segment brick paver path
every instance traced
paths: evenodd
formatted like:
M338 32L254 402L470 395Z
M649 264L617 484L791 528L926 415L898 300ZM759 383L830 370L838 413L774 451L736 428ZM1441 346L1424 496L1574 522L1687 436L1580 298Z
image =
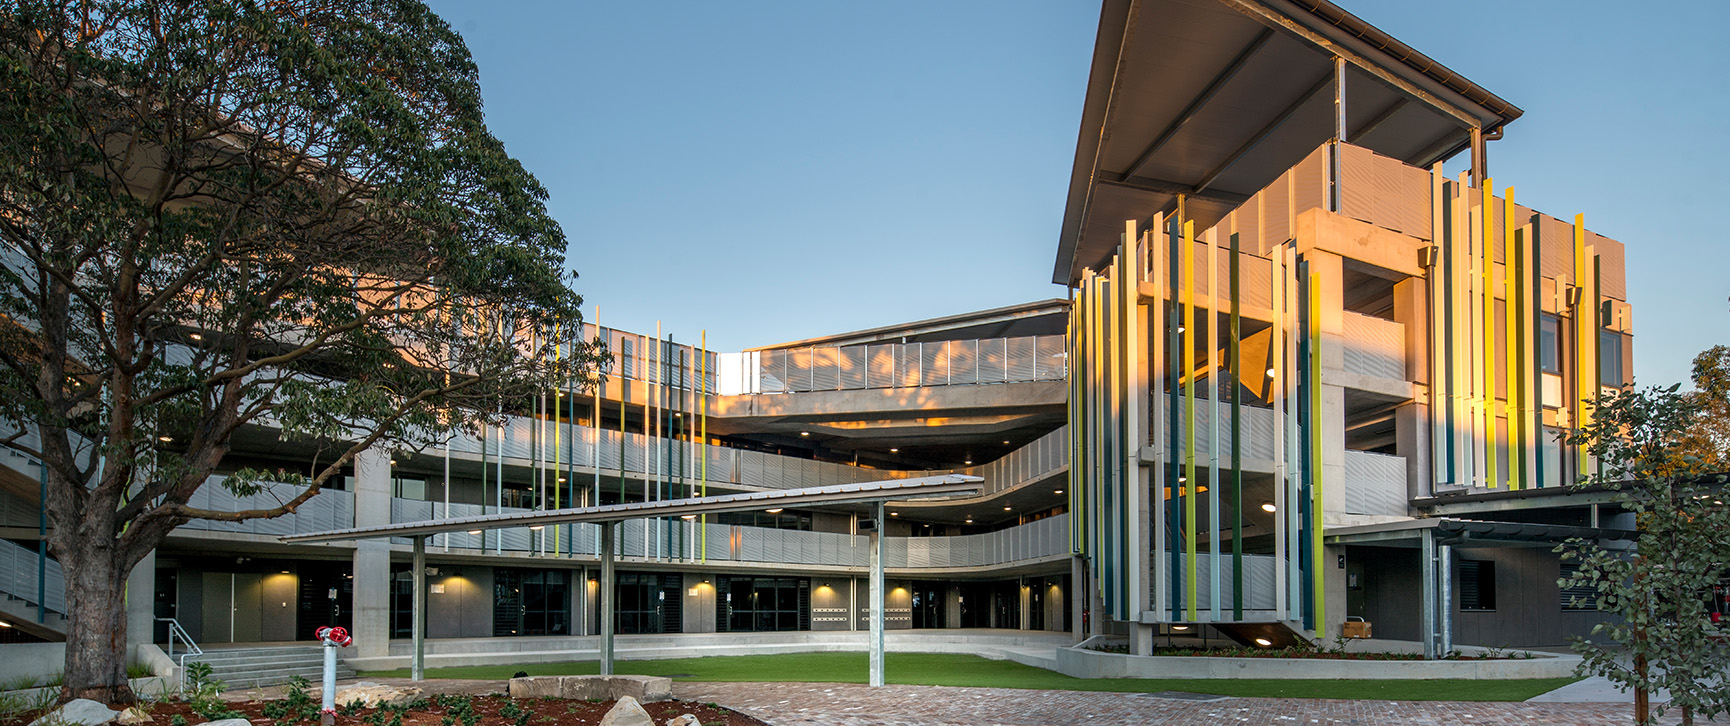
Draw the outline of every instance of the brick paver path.
M1236 698L1207 702L1190 702L1157 698L1139 694L895 685L875 689L853 684L767 683L674 683L676 698L718 703L752 715L775 726L1078 726L1262 724L1277 726L1364 726L1386 724L1497 726L1508 725L1602 726L1631 724L1631 707L1625 704L1466 702L1406 702L1351 700ZM1676 713L1669 715L1662 723L1677 723Z

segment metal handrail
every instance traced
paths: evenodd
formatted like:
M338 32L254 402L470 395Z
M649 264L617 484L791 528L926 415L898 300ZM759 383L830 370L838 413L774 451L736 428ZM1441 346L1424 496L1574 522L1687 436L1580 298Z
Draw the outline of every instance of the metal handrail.
M182 656L202 655L203 651L190 636L176 618L155 617L155 621L169 623L168 647L167 654L170 658L174 658L174 640L179 637L187 652Z
M191 657L204 654L202 650L178 621L174 618L155 617L155 621L168 623L169 627L167 656L179 666L176 675L178 689L184 690L186 666L186 660ZM181 640L185 650L176 661L174 653L174 642L176 638Z

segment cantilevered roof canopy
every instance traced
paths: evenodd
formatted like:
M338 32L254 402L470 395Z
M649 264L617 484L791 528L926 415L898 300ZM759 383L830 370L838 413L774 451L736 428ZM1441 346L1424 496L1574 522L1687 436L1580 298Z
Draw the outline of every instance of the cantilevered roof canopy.
M1635 539L1639 533L1627 530L1557 525L1444 518L1428 518L1330 529L1325 533L1324 542L1330 545L1366 545L1396 547L1419 547L1424 530L1432 530L1441 543L1459 547L1553 546L1574 538L1624 540Z
M1472 128L1492 133L1519 116L1521 110L1326 0L1104 0L1053 278L1057 284L1073 283L1084 268L1101 264L1116 245L1126 219L1144 220L1175 207L1177 194L1187 194L1185 212L1200 230L1210 226L1335 134L1334 60L1344 58L1346 141L1417 166L1427 166L1468 148Z
M422 536L441 533L589 522L613 522L625 520L830 504L976 495L982 491L982 477L956 474L938 476L702 497L577 508L485 515L354 528L282 537L284 543L316 543L373 538Z

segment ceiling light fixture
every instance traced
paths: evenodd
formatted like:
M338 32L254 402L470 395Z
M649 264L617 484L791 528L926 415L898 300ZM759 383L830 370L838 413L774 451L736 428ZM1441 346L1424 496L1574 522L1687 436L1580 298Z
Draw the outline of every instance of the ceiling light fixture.
M1002 508L1005 511L1012 511L1012 507L1006 506Z
M1191 626L1185 625L1175 625L1171 627L1171 630L1180 632L1189 630Z
M970 459L964 461L965 466L966 465L972 465L973 461Z
M1273 513L1277 511L1276 505L1271 501L1261 503L1261 509L1266 512Z
M891 452L889 453L898 453L899 449L897 448L892 448L888 450Z
M889 516L898 516L898 512L891 512L890 511Z
M542 525L529 526L529 530L534 531L540 531L544 529Z
M681 515L681 519L686 520L694 520L697 516L693 514L688 514L686 515Z
M194 341L203 341L203 336L198 333L190 333L189 338Z
M803 437L807 437L810 435L809 432L805 431L801 431L799 435Z
M784 510L781 508L766 509L766 513L775 514L780 513Z
M174 441L172 436L163 435L158 437L160 441L165 443Z
M474 535L478 535L482 534L482 530L475 529L473 530L469 530L467 534Z
M1065 490L1061 489L1056 489L1058 490L1054 490L1054 494L1057 495L1061 495L1063 494Z
M1272 645L1272 643L1269 639L1263 638L1256 638L1255 641L1257 644L1264 647L1268 647Z

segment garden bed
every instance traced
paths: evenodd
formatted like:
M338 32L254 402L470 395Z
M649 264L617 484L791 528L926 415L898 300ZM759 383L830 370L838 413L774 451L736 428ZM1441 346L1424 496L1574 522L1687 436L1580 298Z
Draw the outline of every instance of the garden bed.
M438 695L401 705L372 708L337 707L336 726L595 726L614 705L613 701L546 699L512 699L502 695L467 696ZM291 692L288 697L274 700L191 702L174 700L139 704L153 719L147 726L192 726L228 718L245 718L256 726L318 726L317 702ZM761 721L716 704L672 700L640 704L659 724L688 712L706 726L767 726ZM0 726L25 726L42 714L38 710L12 712L0 718Z

